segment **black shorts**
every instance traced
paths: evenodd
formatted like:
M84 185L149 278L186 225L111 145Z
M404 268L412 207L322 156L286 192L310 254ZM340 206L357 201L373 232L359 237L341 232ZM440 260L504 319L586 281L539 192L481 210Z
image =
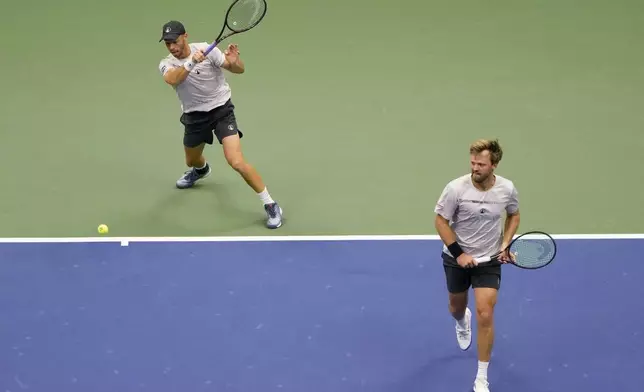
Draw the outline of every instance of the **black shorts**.
M182 113L180 121L184 126L184 137L183 142L185 147L196 147L202 143L213 144L215 135L220 145L225 137L238 134L240 138L244 136L238 128L234 111L234 106L230 99L223 105L215 108L207 112L196 112Z
M451 293L461 293L467 291L470 287L477 288L481 287L492 288L499 290L501 281L501 265L497 264L483 265L466 269L458 265L455 259L444 253L442 253L443 264L445 272L448 291Z

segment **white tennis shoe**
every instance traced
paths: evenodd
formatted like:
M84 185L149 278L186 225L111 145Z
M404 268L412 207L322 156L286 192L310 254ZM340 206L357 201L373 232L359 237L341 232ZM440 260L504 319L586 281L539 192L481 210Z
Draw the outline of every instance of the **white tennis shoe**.
M472 340L471 321L472 315L470 309L466 308L464 319L465 319L465 327L461 328L456 322L456 333L457 339L459 346L463 351L468 350L471 345Z
M490 392L489 387L489 383L485 380L477 378L474 383L473 390L473 392Z

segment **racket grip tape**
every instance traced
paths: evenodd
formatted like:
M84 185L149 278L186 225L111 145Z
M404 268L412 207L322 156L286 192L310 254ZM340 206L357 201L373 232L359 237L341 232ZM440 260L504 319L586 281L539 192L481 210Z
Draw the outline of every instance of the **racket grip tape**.
M491 257L487 256L484 257L474 258L475 261L480 264L481 263L486 263L491 261L492 259Z
M216 41L213 42L213 43L209 45L207 49L205 50L204 55L206 56L217 46L218 42Z

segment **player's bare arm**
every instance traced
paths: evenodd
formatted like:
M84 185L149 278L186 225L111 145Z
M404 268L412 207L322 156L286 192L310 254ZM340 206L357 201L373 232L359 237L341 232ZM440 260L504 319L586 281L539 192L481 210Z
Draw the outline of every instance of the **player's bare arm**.
M436 214L435 223L435 227L442 241L447 245L448 245L456 241L456 236L454 232L449 225L449 221L439 214Z
M241 60L239 50L237 44L230 44L227 49L224 53L225 59L222 67L232 73L238 74L242 74L245 70L245 66L243 61Z
M461 251L456 241L456 235L449 225L449 221L439 214L436 214L435 223L435 227L441 239L448 248L460 266L467 268L477 265L472 256Z
M170 70L164 75L165 82L173 86L176 86L182 83L188 76L195 65L204 61L205 57L202 50L195 53L190 60L185 63L183 67L177 67Z
M509 244L517 233L520 222L520 213L521 212L517 211L512 214L508 213L505 222L504 233L504 237L503 244Z
M520 224L520 213L518 210L512 214L508 213L505 221L504 232L503 236L502 249L507 248L512 241L513 237L516 235L518 228ZM505 252L500 256L500 262L505 262L510 261L510 255Z
M186 68L182 67L176 67L169 70L163 77L165 82L173 87L178 85L182 83L187 77L191 73Z

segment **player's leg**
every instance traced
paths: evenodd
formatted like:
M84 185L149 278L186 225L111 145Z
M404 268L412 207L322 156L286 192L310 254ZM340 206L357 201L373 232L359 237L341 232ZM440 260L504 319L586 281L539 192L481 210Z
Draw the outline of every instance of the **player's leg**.
M488 370L495 338L494 327L494 312L500 287L501 275L501 266L486 266L473 269L472 285L474 290L476 307L478 359L478 369L474 387L474 392L488 392L488 382L487 380Z
M246 161L241 150L240 135L231 135L223 138L222 143L225 157L229 165L237 172L238 172L245 181L257 194L263 204L268 217L266 225L270 228L279 228L282 224L282 209L271 197L260 175L257 171L250 163Z
M198 181L209 176L211 172L211 168L203 155L203 151L206 144L212 144L214 138L212 130L212 121L208 113L191 113L182 115L181 121L185 127L183 142L184 146L185 162L190 169L183 174L176 182L176 186L181 189L190 188Z
M203 151L205 146L204 142L199 143L194 147L190 147L185 145L185 137L184 139L184 146L185 162L188 167L197 169L201 168L205 168L207 164L205 157L203 155Z
M449 311L455 321L455 327L457 340L459 347L463 350L467 350L471 345L472 338L471 327L471 312L468 306L468 291L471 283L468 271L458 266L454 259L443 253L444 267L449 300L448 305Z
M240 138L238 135L231 135L223 138L222 142L225 159L232 169L239 173L248 185L258 194L266 190L266 187L261 177L255 168L248 162L245 159L242 152Z
M217 116L217 122L215 128L215 134L223 147L224 155L226 160L233 170L235 170L254 191L258 196L263 204L268 217L266 224L268 228L279 228L282 224L282 210L278 203L273 200L261 176L255 168L244 157L241 146L241 139L244 135L238 128L234 112L234 107L230 101L219 109Z

